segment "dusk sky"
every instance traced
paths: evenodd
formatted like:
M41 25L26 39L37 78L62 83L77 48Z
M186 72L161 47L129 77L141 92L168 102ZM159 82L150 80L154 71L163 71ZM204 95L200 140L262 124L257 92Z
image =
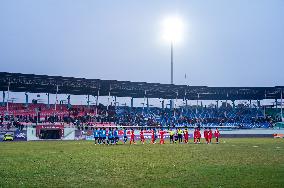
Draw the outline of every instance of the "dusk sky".
M177 16L183 21L185 28L182 40L174 45L174 84L181 84L215 86L271 86L284 85L284 0L183 0L154 0L122 0L118 1L110 0L24 0L0 0L0 72L7 72L28 73L103 79L170 83L170 44L162 39L162 22L166 17Z

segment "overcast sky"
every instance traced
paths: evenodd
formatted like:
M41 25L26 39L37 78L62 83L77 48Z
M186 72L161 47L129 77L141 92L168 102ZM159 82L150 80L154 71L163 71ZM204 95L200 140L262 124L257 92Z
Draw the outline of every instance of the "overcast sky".
M90 78L168 83L170 82L170 45L161 38L161 23L166 16L177 15L182 19L186 27L184 38L180 43L174 45L174 84L181 84L217 86L267 86L284 85L284 0L183 0L139 0L57 0L0 0L0 71L54 75Z

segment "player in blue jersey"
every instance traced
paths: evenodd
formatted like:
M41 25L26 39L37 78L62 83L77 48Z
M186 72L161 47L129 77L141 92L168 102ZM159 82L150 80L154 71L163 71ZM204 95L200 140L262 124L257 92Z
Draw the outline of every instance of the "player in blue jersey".
M102 143L105 144L106 144L105 140L106 142L106 130L107 129L103 128L101 133L102 137Z
M124 128L123 140L124 144L126 143L128 139L127 134L127 130L128 129Z
M102 144L102 128L99 128L98 133L99 135L98 144Z
M109 128L108 133L107 142L108 146L109 144L113 144L114 137L113 136L113 132L111 128Z
M95 128L95 129L93 133L94 135L95 145L98 144L99 136L99 132L98 128Z
M106 144L110 145L109 144L109 139L108 134L109 136L109 130L106 130L105 143Z
M114 128L113 134L114 138L114 143L117 144L119 140L119 136L117 128Z

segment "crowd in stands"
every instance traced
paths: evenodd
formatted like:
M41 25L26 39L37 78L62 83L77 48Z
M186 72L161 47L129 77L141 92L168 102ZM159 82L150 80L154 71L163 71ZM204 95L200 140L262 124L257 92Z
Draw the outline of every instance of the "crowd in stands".
M14 127L21 129L23 128L23 123L53 123L58 122L76 126L79 129L85 129L90 125L97 122L112 122L124 126L169 126L173 127L186 126L204 126L208 127L215 126L236 126L240 128L266 128L271 127L274 119L264 115L262 108L251 108L245 107L241 108L223 107L218 108L194 107L183 107L175 109L151 107L150 108L119 106L121 107L109 106L105 106L101 104L97 106L92 105L88 106L84 105L74 105L68 106L64 104L51 105L43 104L28 104L28 105L21 103L9 103L9 113L7 113L7 108L5 104L0 107L0 128L4 127L8 129Z
M242 128L253 128L259 127L268 128L274 120L268 117L264 117L262 109L252 108L207 108L201 107L197 108L195 107L181 108L172 110L168 109L153 108L149 109L137 108L133 110L129 108L128 109L124 108L118 108L116 117L117 121L116 123L124 125L132 125L155 126L161 125L162 126L193 126L197 124L202 125L207 127L220 125L227 126L238 126Z

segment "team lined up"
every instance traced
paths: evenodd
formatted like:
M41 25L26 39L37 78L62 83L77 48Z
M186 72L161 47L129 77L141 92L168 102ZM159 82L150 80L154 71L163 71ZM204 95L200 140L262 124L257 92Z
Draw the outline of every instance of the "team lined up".
M169 133L170 138L170 142L171 144L178 143L189 143L189 132L187 128L183 130L179 128L178 129L162 130L162 129L158 131L156 129L152 129L151 132L151 138L150 143L152 144L156 144L156 141L159 136L160 140L159 143L164 145L165 141L165 134ZM95 144L117 144L119 141L119 132L117 128L111 128L107 129L105 128L95 128L94 133L93 131L94 136ZM204 131L203 136L204 134L205 143L208 144L212 143L213 132L212 132L211 128L207 129L207 127ZM195 144L201 143L201 133L200 128L196 128L194 131L193 136L193 140ZM130 139L129 143L132 144L136 144L135 139L135 133L134 129L131 129L130 134ZM127 129L123 129L123 143L126 144L128 140ZM144 130L142 129L141 129L139 134L141 143L144 144L145 142ZM214 133L217 145L219 142L220 133L217 127Z

